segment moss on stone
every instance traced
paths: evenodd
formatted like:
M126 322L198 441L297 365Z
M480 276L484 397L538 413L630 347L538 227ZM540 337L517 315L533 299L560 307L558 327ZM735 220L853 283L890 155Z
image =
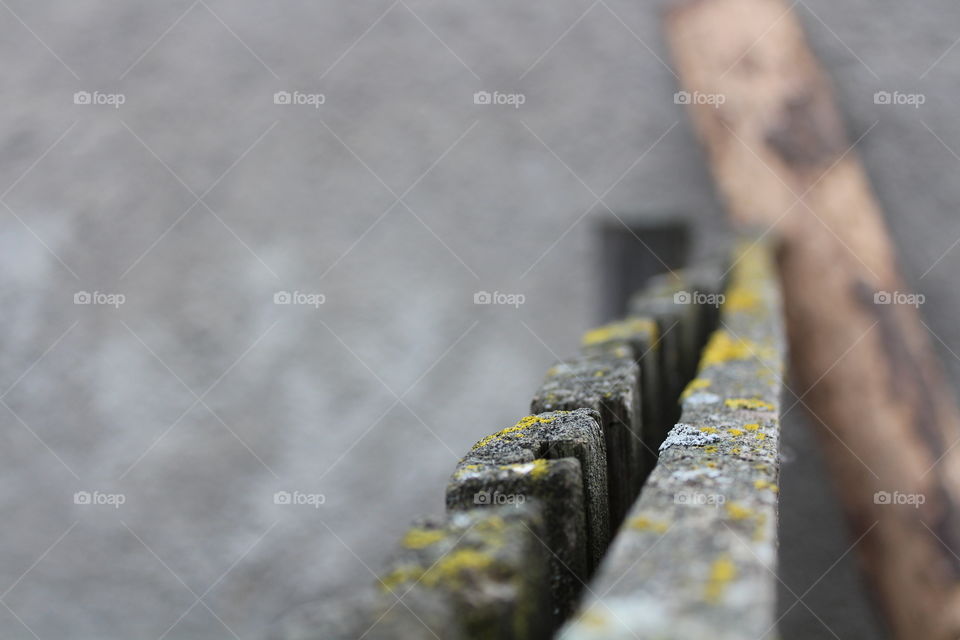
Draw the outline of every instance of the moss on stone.
M445 533L441 530L432 530L417 528L412 528L404 536L402 540L402 545L407 548L412 549L421 549L441 541L445 538Z
M710 571L706 585L705 596L706 601L711 604L717 604L722 598L728 584L736 577L737 571L730 554L722 554L711 564Z
M729 398L724 400L724 405L730 408L735 409L764 410L771 411L775 410L774 405L768 402L758 398Z
M628 340L638 334L648 334L651 344L657 343L657 326L655 321L649 318L631 318L613 323L589 331L582 337L582 345L587 346L592 346L616 340Z
M503 429L491 435L485 437L479 441L474 445L473 449L478 449L497 439L518 434L536 424L543 424L553 422L556 418L548 418L536 415L528 415L517 422L514 426Z

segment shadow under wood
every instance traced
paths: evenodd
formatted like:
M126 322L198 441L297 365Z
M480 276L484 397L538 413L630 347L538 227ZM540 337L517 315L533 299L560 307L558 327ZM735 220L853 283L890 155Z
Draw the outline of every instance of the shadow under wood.
M629 297L641 288L650 276L681 268L687 263L691 246L692 234L688 218L680 213L664 214L618 214L618 218L611 217L600 222L595 229L596 241L599 247L599 269L602 285L599 289L599 322L604 323L623 317L627 312L627 304Z
M798 408L786 416L783 427L779 532L779 572L777 617L783 616L779 624L780 640L882 640L889 637L871 603L859 570L855 549L850 549L856 540L849 531L811 424ZM789 408L792 397L788 392L783 400Z

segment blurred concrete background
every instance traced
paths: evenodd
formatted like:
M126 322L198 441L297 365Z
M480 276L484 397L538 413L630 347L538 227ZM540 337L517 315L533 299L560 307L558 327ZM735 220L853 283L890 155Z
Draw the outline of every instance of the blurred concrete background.
M709 231L721 226L721 213L675 89L654 3L620 0L439 2L424 0L229 2L224 0L141 2L1 0L0 4L1 100L0 206L0 388L4 482L0 484L0 636L7 638L253 638L287 608L366 582L410 519L442 508L443 485L457 458L479 437L517 420L551 360L572 352L581 333L594 319L601 286L593 227L608 213L688 211ZM944 0L917 3L807 0L793 5L833 79L851 131L886 210L911 286L926 295L925 316L954 384L960 381L958 310L960 125L955 106L960 86L960 5ZM786 432L792 457L783 482L784 638L880 638L860 589L850 545L799 409ZM473 305L478 290L524 294L521 308ZM920 108L873 103L880 90L925 94ZM522 106L473 104L476 91L524 94ZM323 494L321 507L274 504L277 491ZM273 304L278 290L324 295L322 306ZM124 295L120 308L73 303L80 291ZM324 105L274 104L279 91L324 94ZM75 492L123 495L121 506L74 504ZM81 90L97 101L122 93L123 105L73 103Z

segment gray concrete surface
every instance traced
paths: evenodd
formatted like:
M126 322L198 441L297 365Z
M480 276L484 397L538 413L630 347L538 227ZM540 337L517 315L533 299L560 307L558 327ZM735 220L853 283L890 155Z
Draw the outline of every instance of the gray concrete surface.
M522 414L550 362L571 352L599 300L591 225L606 213L597 196L616 211L688 210L713 226L721 219L699 151L674 93L653 3L579 0L465 3L178 0L165 3L3 0L0 7L3 96L0 106L0 244L2 451L0 574L0 636L7 638L252 638L287 607L366 582L413 516L442 510L444 480L476 437L511 424ZM960 7L946 0L906 4L808 0L796 7L829 70L856 138L878 192L887 208L911 284L928 297L924 311L954 382L960 380L957 275L960 125L954 114L960 61ZM877 90L925 93L921 108L873 104ZM473 305L477 290L525 294L522 307ZM524 93L522 107L473 104L478 90ZM322 307L272 304L276 291L325 294ZM124 294L121 308L73 304L78 291ZM324 93L323 106L273 104L276 91ZM73 104L76 91L124 94L123 106ZM78 491L124 495L120 507L73 504ZM277 491L324 495L323 505L273 504ZM849 544L840 534L822 560L824 572ZM873 637L848 620L842 637ZM849 555L833 571L850 571ZM821 627L808 637L834 637Z

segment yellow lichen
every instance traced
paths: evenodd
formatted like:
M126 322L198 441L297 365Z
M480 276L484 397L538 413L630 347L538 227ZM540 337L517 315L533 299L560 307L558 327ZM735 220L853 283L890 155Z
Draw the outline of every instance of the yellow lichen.
M757 440L765 440L767 436L766 435L765 433L757 433L755 437L756 437Z
M462 477L470 473L481 470L484 466L477 464L467 464L459 468L456 473L457 478Z
M421 549L436 543L444 539L446 534L441 530L430 530L414 528L408 531L402 539L402 545L407 548L412 549Z
M680 396L681 401L686 399L699 390L711 386L711 381L703 378L696 378L690 381Z
M729 554L723 554L712 563L709 576L707 581L705 598L709 604L715 604L719 602L727 585L736 577L736 568Z
M700 431L704 433L713 434L718 433L718 429L714 427L710 427L708 426L706 427L700 427Z
M583 612L577 619L578 623L594 628L602 628L606 626L608 622L606 617L602 613L595 611L591 608Z
M718 450L717 446L711 445L704 447L704 451L707 453L716 453Z
M446 555L424 574L422 581L428 588L437 584L454 580L461 573L468 570L481 570L489 567L493 562L490 556L474 549L461 549Z
M762 513L758 513L756 520L756 524L753 537L754 541L760 541L764 539L765 528L766 522L766 515Z
M583 345L588 346L596 345L615 340L627 340L639 334L647 333L652 345L656 343L657 337L657 325L653 320L646 318L632 318L627 320L613 323L588 331L582 338Z
M744 431L740 429L734 428L728 428L728 433L735 437L739 436L744 434Z
M774 493L778 493L779 489L777 485L763 479L759 479L754 481L754 487L759 490L764 490L768 489Z
M492 566L493 560L489 555L475 549L462 549L449 553L428 569L415 565L410 565L399 567L381 579L381 585L385 590L394 591L398 586L410 582L418 582L428 588L434 587L440 584L457 585L463 572L485 570Z
M643 516L638 516L629 520L628 525L630 528L641 531L651 530L657 533L662 534L668 530L669 524L665 522L653 520Z
M499 438L518 433L536 424L552 423L556 418L546 418L536 415L528 415L517 422L514 426L503 429L482 439L474 445L473 449L477 449L482 447Z
M498 468L520 474L530 474L531 477L536 478L543 477L548 471L548 460L544 459L536 459L531 462L509 463Z
M548 460L540 458L542 459L535 459L532 464L533 464L533 468L530 473L531 477L536 479L542 477L547 474L549 470L548 465Z
M733 312L751 311L759 307L760 302L760 298L755 291L742 287L735 287L727 292L723 310Z
M715 365L737 360L745 360L764 355L765 349L751 341L732 337L726 330L717 330L712 335L707 345L704 349L699 365L699 370Z
M744 429L748 431L755 431L759 430L760 426L759 424L753 423L752 424L748 424L744 425Z
M380 578L381 587L387 591L393 591L399 586L405 583L418 580L424 573L424 568L416 565L400 566L384 576Z
M753 517L754 513L752 510L735 502L726 503L726 511L729 517L734 520L744 520Z
M730 398L723 401L726 407L737 409L764 410L773 410L776 408L770 403L757 398Z
M498 533L502 532L506 525L506 524L502 517L498 516L488 516L476 524L475 530L482 533Z

